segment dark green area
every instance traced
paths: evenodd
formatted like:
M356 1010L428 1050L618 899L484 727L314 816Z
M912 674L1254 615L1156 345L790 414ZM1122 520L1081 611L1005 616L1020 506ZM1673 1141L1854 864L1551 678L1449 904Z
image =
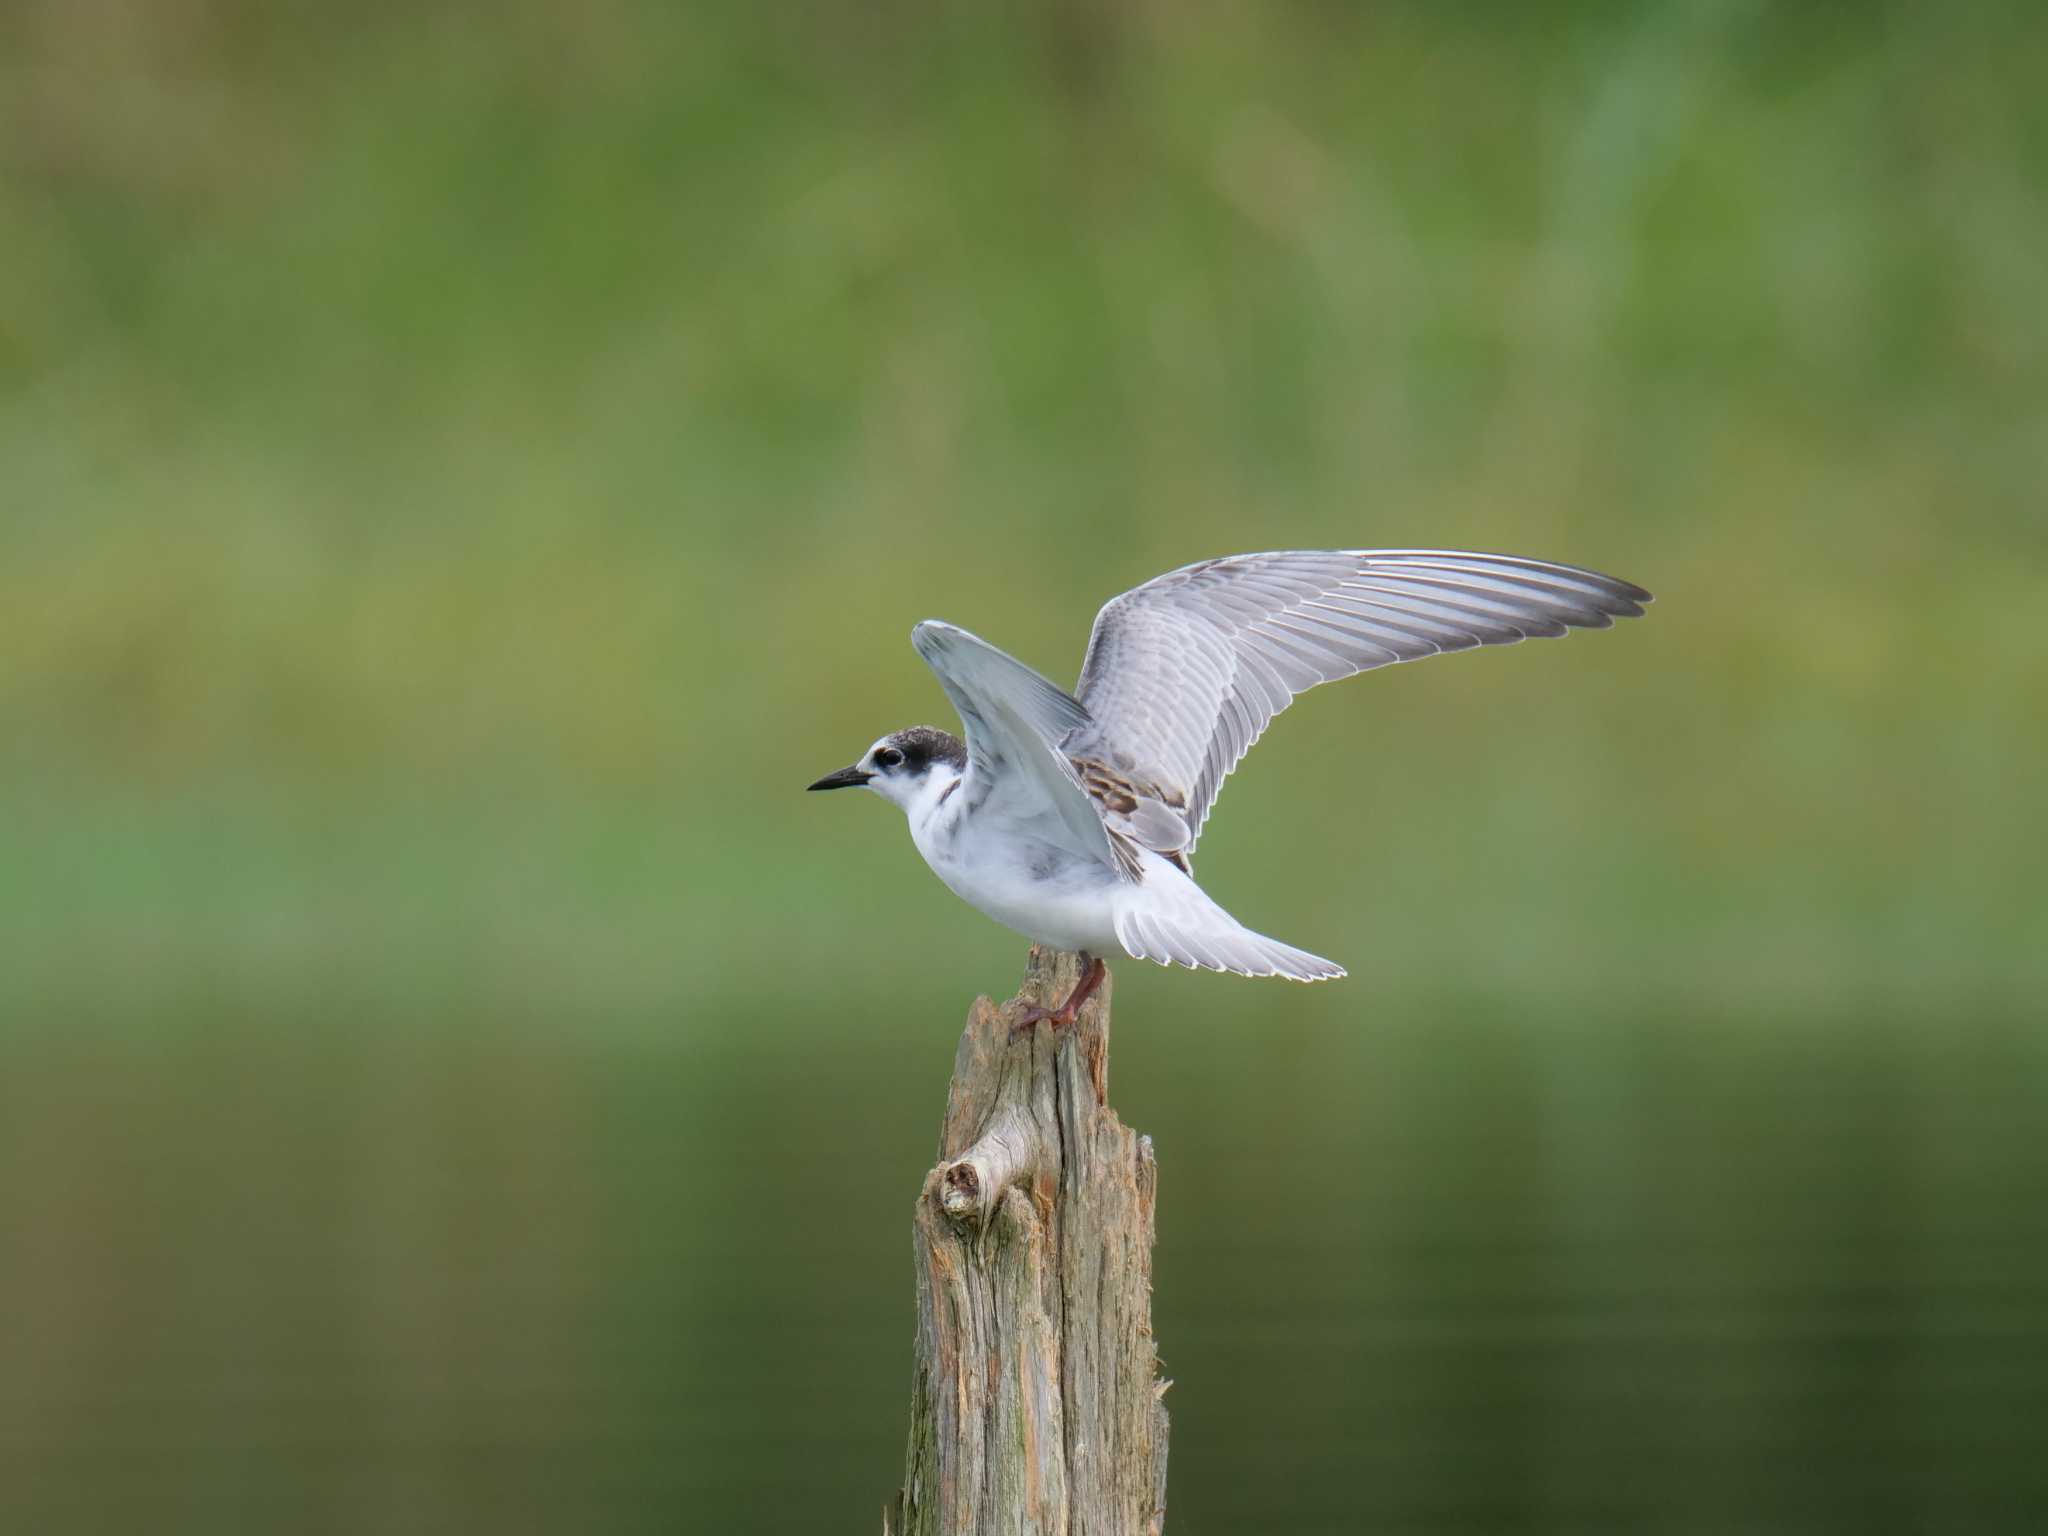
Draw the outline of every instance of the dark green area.
M0 31L0 1531L444 1532L869 1529L899 1470L910 1372L909 1215L968 997L1012 988L1023 947L940 889L883 806L798 792L889 728L947 715L906 634L925 615L960 621L1065 681L1101 599L1192 558L1279 545L1456 545L1574 560L1642 581L1660 598L1641 625L1380 673L1305 700L1225 793L1200 861L1209 888L1251 924L1352 967L1318 989L1117 967L1116 1102L1161 1154L1157 1326L1173 1388L1172 1532L1994 1532L2048 1521L2048 918L2040 764L2048 758L2048 12L2024 3L749 7L22 0Z

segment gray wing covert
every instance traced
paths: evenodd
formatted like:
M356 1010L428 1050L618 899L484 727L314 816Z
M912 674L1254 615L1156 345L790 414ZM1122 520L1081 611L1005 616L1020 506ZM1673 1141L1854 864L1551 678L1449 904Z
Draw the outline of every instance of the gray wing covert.
M1096 773L1120 783L1133 808L1120 814L1110 801L1110 825L1185 865L1223 782L1276 715L1308 688L1374 668L1448 652L1610 626L1616 618L1640 616L1652 595L1631 583L1572 566L1515 557L1448 551L1286 551L1225 557L1177 569L1109 601L1096 619L1075 695L1093 719L1065 741L1084 779Z

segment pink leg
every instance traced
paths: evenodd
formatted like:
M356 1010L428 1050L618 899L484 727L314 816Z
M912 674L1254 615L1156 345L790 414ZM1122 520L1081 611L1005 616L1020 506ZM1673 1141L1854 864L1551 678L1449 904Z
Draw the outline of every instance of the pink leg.
M1052 1029L1073 1025L1080 1009L1099 987L1107 974L1106 964L1099 958L1090 957L1088 966L1066 1001L1056 1010L1048 1010L1038 1005L1026 1005L1013 1028L1013 1033L1031 1028L1040 1022L1047 1022Z

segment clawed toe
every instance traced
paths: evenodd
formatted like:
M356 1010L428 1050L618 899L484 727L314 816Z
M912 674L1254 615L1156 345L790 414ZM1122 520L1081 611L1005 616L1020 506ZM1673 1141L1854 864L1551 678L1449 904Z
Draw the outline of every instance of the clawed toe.
M1058 1012L1035 1004L1026 1004L1020 1007L1010 1029L1011 1038L1028 1033L1041 1023L1047 1023L1056 1030L1061 1022Z
M1053 1031L1074 1023L1082 1006L1095 991L1108 973L1099 957L1091 960L1080 981L1066 1000L1057 1010L1049 1009L1037 1004L1023 1004L1019 1009L1010 1031L1012 1038L1029 1031L1044 1021Z

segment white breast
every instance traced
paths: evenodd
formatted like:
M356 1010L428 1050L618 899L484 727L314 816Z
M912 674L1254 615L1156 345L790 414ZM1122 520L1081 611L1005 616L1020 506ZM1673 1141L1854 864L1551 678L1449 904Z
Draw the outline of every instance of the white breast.
M948 888L982 913L1040 943L1098 954L1120 953L1115 930L1115 905L1121 880L1117 873L1098 860L1079 855L1043 837L1031 825L1011 823L985 809L967 817L941 799L926 816L909 818L913 839L922 857Z

